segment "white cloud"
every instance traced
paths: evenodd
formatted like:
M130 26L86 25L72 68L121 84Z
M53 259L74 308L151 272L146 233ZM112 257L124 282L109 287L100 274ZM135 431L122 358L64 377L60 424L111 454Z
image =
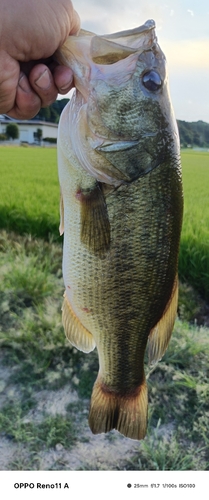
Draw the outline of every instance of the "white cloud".
M194 16L194 12L192 10L188 9L187 12L192 16Z
M209 62L208 58L209 50L209 39L193 40L184 40L172 42L173 41L166 40L161 39L160 45L166 56L169 66L174 66L186 70L186 68L193 68L197 70L200 68L205 69L209 72Z
M154 19L158 30L161 29L165 21L165 16L170 14L171 7L167 7L168 12L165 15L164 3L160 1L154 0L149 1L147 0L129 0L129 2L118 0L93 0L89 0L87 5L86 0L75 0L74 3L77 10L81 18L81 23L83 28L101 34L114 32L126 29L130 29L141 25L149 19Z

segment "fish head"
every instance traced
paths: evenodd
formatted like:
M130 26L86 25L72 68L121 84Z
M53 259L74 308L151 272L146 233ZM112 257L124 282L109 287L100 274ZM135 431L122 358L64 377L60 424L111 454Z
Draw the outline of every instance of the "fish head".
M158 44L155 32L155 23L152 19L143 25L134 29L108 35L100 36L82 30L78 36L70 36L59 52L58 59L62 64L68 64L73 70L76 89L75 108L76 117L80 117L79 133L86 142L84 154L77 153L83 166L99 180L117 185L123 182L129 182L148 172L162 161L170 150L178 149L178 132L169 94L166 61L164 54ZM94 171L94 161L98 166L98 155L103 156L103 173L108 171L106 179ZM86 168L84 158L85 154L90 157L90 163ZM108 168L108 162L111 166L111 176ZM83 148L80 140L79 149ZM92 153L87 153L90 148Z

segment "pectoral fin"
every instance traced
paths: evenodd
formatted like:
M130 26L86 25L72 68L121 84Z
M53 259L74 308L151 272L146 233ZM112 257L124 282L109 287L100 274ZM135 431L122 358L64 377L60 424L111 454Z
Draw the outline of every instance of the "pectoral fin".
M167 348L172 332L174 324L176 317L178 302L178 277L176 276L171 296L169 300L163 315L160 320L151 331L149 336L148 343L148 349L149 363L154 364L161 359L165 352Z
M102 257L109 248L110 244L110 225L105 200L101 189L98 182L95 186L90 192L81 191L80 199L81 203L81 240L84 245L91 251L96 254Z
M77 317L74 313L67 298L65 293L64 300L62 308L62 320L66 336L70 343L78 349L82 351L87 353L91 351L95 348L95 343L94 339L92 335L81 323Z

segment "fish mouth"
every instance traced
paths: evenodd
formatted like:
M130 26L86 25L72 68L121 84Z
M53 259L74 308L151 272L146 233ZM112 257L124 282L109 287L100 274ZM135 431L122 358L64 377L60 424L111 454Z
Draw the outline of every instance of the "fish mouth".
M141 53L152 48L157 42L157 37L155 31L155 20L148 20L142 25L136 28L110 34L104 35L99 35L81 29L77 36L73 35L69 36L61 48L56 51L54 58L59 64L70 66L74 74L75 86L85 95L89 94L82 88L88 86L90 73L94 64L99 65L111 65L120 61L127 57L136 53Z

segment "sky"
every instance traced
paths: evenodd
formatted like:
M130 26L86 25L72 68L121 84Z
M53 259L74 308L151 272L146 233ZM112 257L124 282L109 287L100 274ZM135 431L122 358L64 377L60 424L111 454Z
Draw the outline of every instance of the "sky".
M171 98L175 113L177 119L188 121L202 120L209 123L209 0L203 0L106 0L73 0L73 4L80 17L82 28L100 34L105 34L133 28L142 25L147 19L154 19L156 23L156 31L159 44L165 55L167 60Z

